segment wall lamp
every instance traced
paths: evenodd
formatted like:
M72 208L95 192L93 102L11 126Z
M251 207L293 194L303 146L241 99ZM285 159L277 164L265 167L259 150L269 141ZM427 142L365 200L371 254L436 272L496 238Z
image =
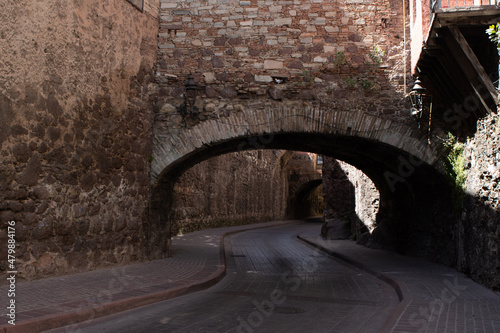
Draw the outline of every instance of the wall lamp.
M193 118L197 118L199 114L199 108L195 106L196 98L198 94L198 91L200 88L195 82L192 74L189 74L188 78L184 83L184 102L177 108L180 114L185 118L189 117Z
M430 137L432 117L432 95L428 94L426 90L422 85L421 81L417 78L415 82L414 86L408 95L412 106L411 109L411 114L414 119L418 122L418 127L421 128L421 119L423 114L425 110L429 110L428 135L428 142L430 145Z
M426 95L426 89L422 87L421 82L418 78L413 87L408 96L409 96L411 104L411 114L414 119L419 122L420 127L420 120L422 116L424 108L424 99Z

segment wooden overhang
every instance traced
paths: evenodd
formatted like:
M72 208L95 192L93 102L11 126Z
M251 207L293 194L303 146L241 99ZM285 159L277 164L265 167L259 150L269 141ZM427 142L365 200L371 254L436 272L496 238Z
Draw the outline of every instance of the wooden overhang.
M499 101L498 94L498 54L495 44L489 40L485 30L490 25L500 21L500 6L482 6L480 7L458 8L449 8L436 10L433 14L427 40L425 41L415 69L415 75L419 77L424 85L435 98L437 112L449 117L449 112L455 112L462 118L467 118L468 124L475 124L475 120L488 113L496 112ZM467 109L463 110L465 104Z

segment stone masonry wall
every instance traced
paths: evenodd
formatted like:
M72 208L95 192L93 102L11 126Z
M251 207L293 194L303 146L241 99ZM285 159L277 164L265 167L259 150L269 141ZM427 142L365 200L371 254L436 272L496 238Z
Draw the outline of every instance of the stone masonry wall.
M372 181L362 172L358 169L344 162L336 160L330 157L324 157L323 176L323 190L325 201L324 220L325 222L323 236L332 239L352 237L357 240L367 240L367 237L361 236L368 232L372 232L376 227L376 215L378 211L380 198L378 191Z
M212 158L196 165L183 174L174 187L173 219L172 234L183 233L206 228L284 219L288 195L288 175L282 160L283 152L278 150L254 150L227 154Z
M0 160L0 244L6 244L6 226L8 221L16 221L16 266L20 278L30 279L89 270L94 268L127 263L145 258L146 227L149 193L148 158L151 150L152 96L156 93L152 75L157 54L158 21L154 8L159 9L158 1L148 0L144 14L124 0L83 0L77 1L55 0L21 1L2 0L0 43ZM0 251L0 271L6 270L6 251Z
M241 0L195 0L189 1L161 0L160 16L159 57L157 79L160 85L160 109L165 102L177 105L182 102L183 83L191 71L196 81L203 86L202 92L204 103L200 102L201 118L220 111L214 100L259 97L277 100L320 100L333 108L382 114L397 115L405 109L403 100L404 52L402 9L401 1L387 0L345 0L334 2L323 0L299 0L287 1Z
M317 155L304 152L296 152L288 151L291 155L286 167L288 174L289 186L287 212L287 217L294 219L302 219L317 215L322 215L323 211L323 195L321 185L321 172L318 168L315 160Z
M500 235L500 123L498 115L491 115L478 122L477 131L474 137L466 144L464 153L467 172L465 208L462 215L459 233L460 251L459 268L475 279L495 290L500 290L500 257L499 253Z
M355 215L355 189L337 160L330 157L324 157L323 162L323 182L324 204L324 223L321 230L321 235L327 239L346 239L352 236L352 219Z
M358 226L353 229L353 233L359 238L362 232L366 232L367 228L369 232L373 231L376 226L376 216L378 212L380 197L379 193L372 180L365 175L362 171L344 162L339 161L341 167L344 171L347 177L354 187L355 207L355 212L358 220L362 222L362 226Z

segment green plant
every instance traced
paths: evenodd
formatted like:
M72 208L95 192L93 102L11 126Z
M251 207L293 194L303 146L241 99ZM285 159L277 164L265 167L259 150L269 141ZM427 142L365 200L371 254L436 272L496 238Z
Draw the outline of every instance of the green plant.
M465 168L465 159L463 155L464 147L463 143L459 142L457 138L452 134L448 132L448 138L444 141L444 145L448 152L445 161L445 167L448 179L452 186L452 195L454 208L457 213L461 211L465 194L465 183L467 176L467 172Z
M315 78L308 70L304 70L303 73L302 72L304 82L312 84L313 83Z
M349 77L345 79L345 81L349 88L354 88L356 84L356 80L353 78Z
M372 61L377 64L381 64L383 61L383 56L385 55L385 51L377 45L373 45L373 50L368 53L369 56Z
M149 157L148 155L148 162L151 163L154 161L154 157L150 155Z
M491 41L496 44L497 48L500 54L500 22L495 25L491 25L486 31L487 35L488 34Z
M364 79L363 81L362 79L361 86L364 88L362 89L368 90L373 86L373 82L370 81L366 79Z
M345 54L342 52L337 52L335 56L334 57L334 64L338 66L340 66L344 64L345 60Z

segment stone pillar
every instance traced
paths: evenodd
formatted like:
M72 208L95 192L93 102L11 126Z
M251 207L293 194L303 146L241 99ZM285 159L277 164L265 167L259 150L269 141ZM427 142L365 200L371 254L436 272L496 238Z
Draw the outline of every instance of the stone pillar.
M329 157L325 157L323 167L324 208L324 223L321 230L321 234L324 238L331 239L347 239L352 235L351 226L351 220L353 213L355 216L355 192L354 187L341 167L338 161Z

